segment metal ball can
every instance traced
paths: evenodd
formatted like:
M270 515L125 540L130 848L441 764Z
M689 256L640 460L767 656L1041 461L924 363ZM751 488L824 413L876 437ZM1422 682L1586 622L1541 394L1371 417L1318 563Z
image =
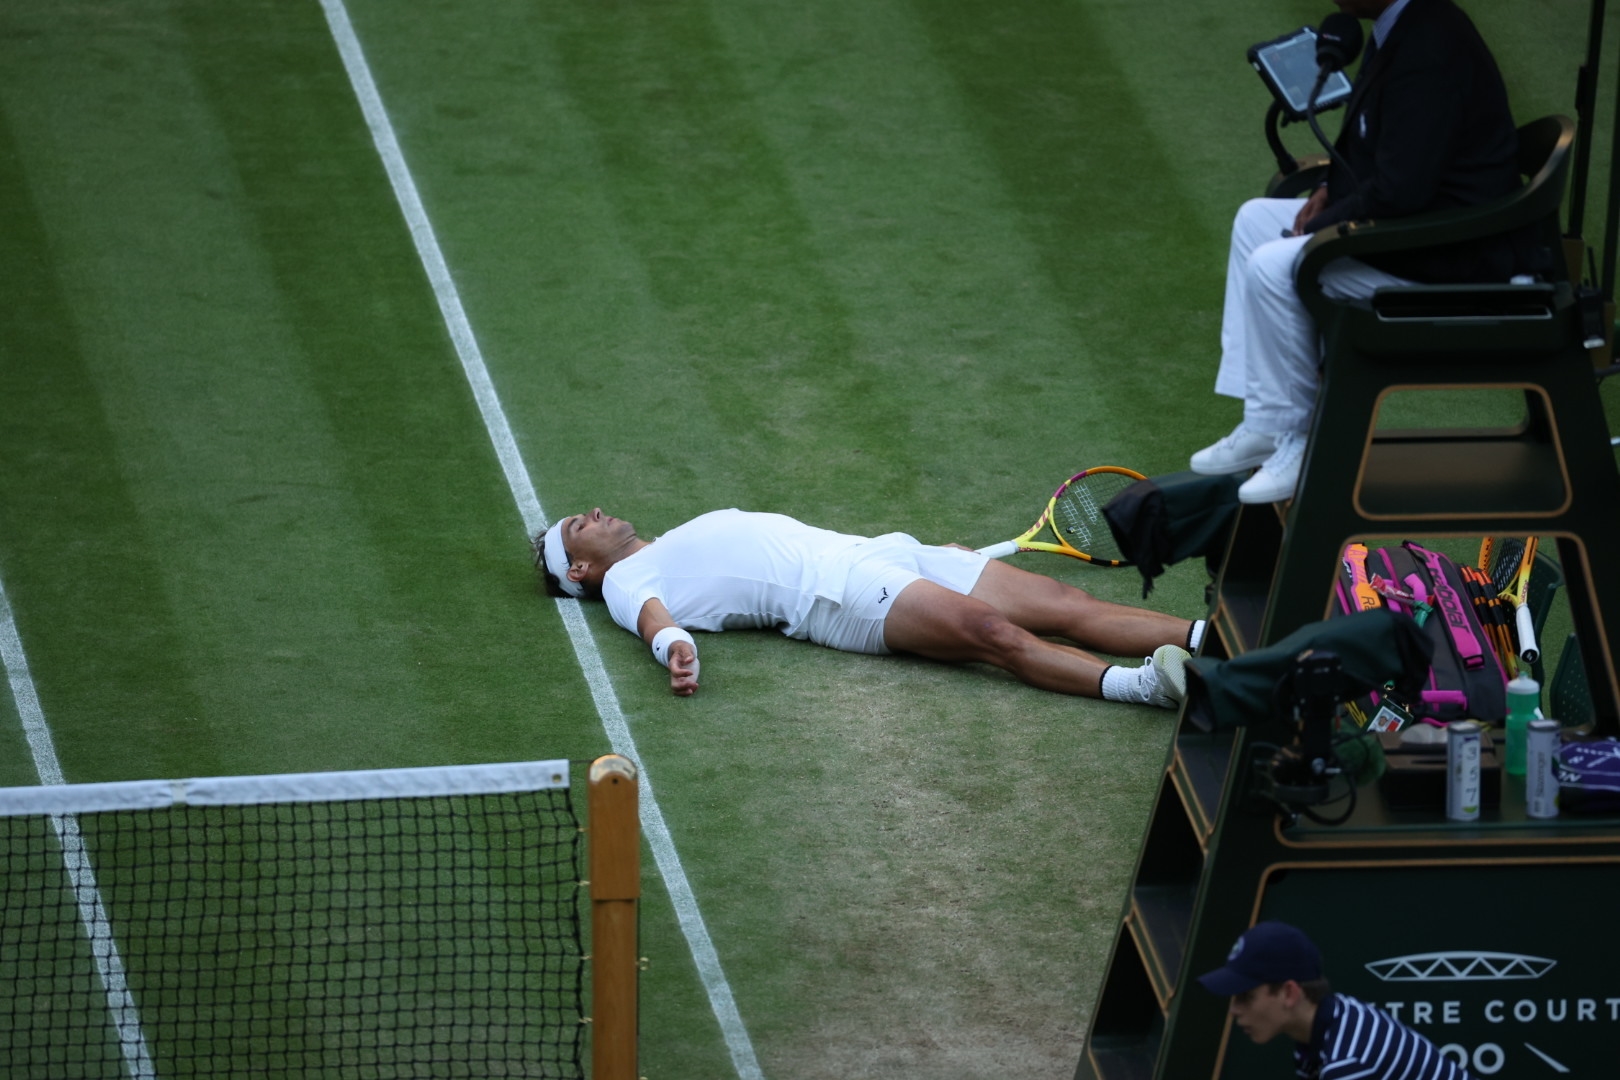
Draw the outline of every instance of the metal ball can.
M1527 732L1525 789L1527 815L1532 818L1553 818L1558 816L1558 782L1555 768L1561 744L1560 725L1555 719L1535 719L1530 722Z
M1459 720L1447 725L1447 794L1446 817L1454 821L1473 821L1478 819L1480 811L1481 777L1481 742L1483 725L1475 720Z

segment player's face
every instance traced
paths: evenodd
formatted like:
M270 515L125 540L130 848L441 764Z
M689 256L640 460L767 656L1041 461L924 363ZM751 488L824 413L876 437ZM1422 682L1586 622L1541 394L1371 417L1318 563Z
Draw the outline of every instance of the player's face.
M594 562L617 549L627 539L635 537L634 527L628 522L607 515L598 507L588 513L575 515L565 520L562 527L562 540L570 559Z
M1278 989L1263 985L1232 998L1229 1010L1237 1025L1254 1043L1263 1045L1280 1033L1288 1019L1287 990L1289 983Z

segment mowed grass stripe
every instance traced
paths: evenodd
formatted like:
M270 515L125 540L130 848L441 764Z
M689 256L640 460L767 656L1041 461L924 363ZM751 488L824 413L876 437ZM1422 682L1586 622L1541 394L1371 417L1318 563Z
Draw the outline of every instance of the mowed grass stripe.
M619 7L606 18L584 9L556 9L552 37L563 83L591 127L601 179L619 226L676 346L668 393L673 403L693 397L725 434L722 452L699 449L695 497L809 514L877 481L898 495L912 472L913 458L904 418L882 393L871 364L856 352L848 308L828 277L780 157L768 138L736 63L703 5L671 4ZM653 414L661 435L686 458L705 441L692 436L680 407ZM882 461L829 470L822 463L822 450L840 443L882 451ZM769 471L740 467L747 461L771 462Z
M189 9L188 30L197 44L198 68L220 110L254 224L309 361L301 373L319 401L373 550L354 553L378 578L385 603L378 604L367 629L400 643L423 678L409 711L435 734L412 752L441 760L501 760L516 756L591 756L608 750L565 637L535 633L535 623L551 621L527 563L527 538L400 212L320 13L266 4L260 13L267 32L237 41L240 12L201 4Z
M114 438L62 280L73 273L53 246L33 195L36 186L49 191L61 181L44 154L30 177L22 148L13 134L13 118L32 110L36 70L21 62L0 63L0 233L0 277L11 289L7 315L0 326L0 565L43 712L59 720L54 738L71 782L123 775L179 775L210 755L208 731L178 737L177 718L200 714L199 700L186 682L181 633L161 583L161 550L153 541L123 475ZM0 745L16 751L0 754L0 785L34 785L41 781L8 698Z
M715 10L718 33L726 41L771 151L782 161L793 202L805 219L810 243L848 318L856 362L865 367L882 426L907 452L897 460L867 435L868 468L838 478L846 485L880 489L907 513L906 527L931 539L988 542L990 523L1005 530L1009 491L1049 489L1057 473L1084 454L1117 454L1094 420L1107 398L1074 385L1086 362L1089 342L1065 311L1035 239L959 81L912 10L902 3L814 5L730 6ZM856 521L857 528L879 531L896 526L892 518Z
M1192 203L1167 178L1176 170L1123 68L1143 57L1119 47L1089 4L1048 4L1013 0L973 9L974 24L964 27L961 12L916 1L910 4L966 102L966 114L986 145L1061 312L1081 344L1059 374L1045 383L1040 408L1049 421L1074 433L1075 467L1108 463L1125 464L1151 474L1184 468L1192 434L1207 424L1213 368L1198 370L1213 351L1219 295L1197 271L1208 266L1214 238L1202 228ZM1168 50L1163 63L1177 65L1180 54Z
M184 682L198 697L199 715L171 719L176 738L198 730L228 732L240 760L201 762L212 771L290 769L306 758L311 748L298 719L328 717L334 702L387 704L408 668L398 656L340 665L330 661L355 645L363 595L374 601L383 591L347 555L370 545L350 513L352 493L335 467L329 427L300 375L299 345L253 238L224 137L203 104L210 95L192 79L185 41L163 12L148 10L142 25L112 36L105 25L58 23L48 33L58 48L30 83L42 97L59 85L97 85L102 93L35 102L28 158L42 162L36 187L95 385L110 418L115 454L152 545L164 551L160 579L187 662ZM104 737L113 763L122 759L117 728ZM327 584L347 579L335 596Z

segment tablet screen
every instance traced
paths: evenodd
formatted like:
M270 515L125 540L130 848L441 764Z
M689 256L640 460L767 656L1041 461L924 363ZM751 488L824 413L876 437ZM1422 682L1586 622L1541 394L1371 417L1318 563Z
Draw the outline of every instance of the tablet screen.
M1295 117L1303 117L1307 111L1309 94L1318 74L1316 51L1317 36L1313 28L1306 27L1290 35L1256 47L1251 52L1252 62L1274 94ZM1340 71L1330 75L1318 97L1316 108L1320 113L1340 104L1351 94L1351 81Z

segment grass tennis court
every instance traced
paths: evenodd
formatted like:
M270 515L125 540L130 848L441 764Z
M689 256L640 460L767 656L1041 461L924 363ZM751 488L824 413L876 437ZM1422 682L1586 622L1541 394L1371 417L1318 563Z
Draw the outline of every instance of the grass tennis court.
M1229 217L1272 171L1261 128L1267 95L1242 58L1246 46L1322 18L1330 4L1255 0L1212 6L1122 0L757 3L347 0L347 14L540 505L551 519L599 505L654 534L717 506L781 511L830 528L983 545L1021 531L1059 479L1090 464L1170 472L1237 421L1237 404L1211 395ZM559 607L536 589L521 513L320 0L16 1L0 14L0 579L63 775L73 782L595 757L613 747ZM1071 1076L1173 723L1168 713L1041 694L993 672L843 655L761 633L705 639L700 695L675 700L645 647L588 606L589 640L643 763L696 907L679 907L647 859L642 1073L656 1080L734 1076L741 1045L767 1078ZM1588 14L1577 0L1463 0L1498 53L1520 121L1572 107ZM0 694L0 785L40 783L22 699ZM1027 554L1018 560L1112 599L1139 598L1137 575ZM705 926L740 1023L723 1025L678 919ZM1202 612L1203 567L1183 564L1161 578L1150 603L1188 617ZM1612 47L1599 97L1605 125L1614 99ZM1607 142L1594 153L1594 193L1606 176Z

